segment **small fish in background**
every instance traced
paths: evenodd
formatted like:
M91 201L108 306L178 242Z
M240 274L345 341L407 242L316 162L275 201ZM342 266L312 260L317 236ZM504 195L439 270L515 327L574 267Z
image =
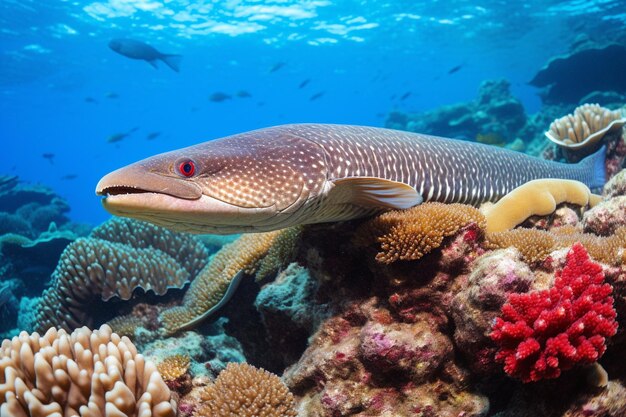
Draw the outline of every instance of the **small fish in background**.
M390 100L395 100L397 96L397 94L393 94L390 96Z
M59 179L64 180L73 180L79 177L78 176L77 174L68 174L63 176Z
M143 42L131 39L126 39L118 38L110 41L109 46L112 50L130 59L143 60L147 62L158 70L157 61L160 60L176 72L180 71L179 67L182 56L175 54L168 54L162 53L153 47Z
M43 153L42 156L43 158L48 160L53 166L54 164L54 160L55 154L53 153Z
M408 91L406 92L400 97L400 101L403 101L410 97L412 94L412 92Z
M119 95L117 93L113 92L107 92L106 94L105 92L105 97L109 99L115 99L119 98Z
M320 98L325 95L325 93L324 91L313 94L309 99L309 101L314 101Z
M240 90L234 95L239 98L249 98L253 96L249 93L250 92L244 90Z
M85 97L84 102L88 103L92 103L97 104L98 102L95 98L91 97Z
M196 106L192 106L194 107L191 107L190 112L194 113L200 110L200 108Z
M157 131L158 132L150 132L146 137L147 140L153 140L157 138L157 137L161 135L161 132Z
M458 65L453 67L452 67L448 72L449 75L457 72L464 66L462 65Z
M108 144L109 143L114 143L119 142L123 140L131 134L138 130L139 129L138 127L134 127L127 132L121 132L110 135L107 139Z
M306 79L304 80L299 84L298 88L301 89L305 87L310 83L311 79Z
M266 106L264 105L267 104L263 101L259 101L258 103L257 101L257 106L260 107Z
M215 92L209 96L209 101L218 103L226 100L230 100L232 97L231 95L221 92Z
M269 73L273 73L279 70L285 66L287 64L284 62L279 62L275 64L270 68Z

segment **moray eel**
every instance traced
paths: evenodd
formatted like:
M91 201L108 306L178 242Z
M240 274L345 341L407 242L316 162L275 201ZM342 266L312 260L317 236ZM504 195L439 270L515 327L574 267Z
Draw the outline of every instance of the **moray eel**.
M144 220L178 231L221 234L270 231L294 225L348 220L369 215L381 210L409 208L424 201L455 202L475 205L498 199L525 182L541 178L577 179L593 189L604 185L604 148L577 164L563 164L543 160L505 149L469 142L379 128L322 124L293 124L267 128L239 134L154 156L117 170L103 177L97 185L96 194L103 196L103 205L111 214Z

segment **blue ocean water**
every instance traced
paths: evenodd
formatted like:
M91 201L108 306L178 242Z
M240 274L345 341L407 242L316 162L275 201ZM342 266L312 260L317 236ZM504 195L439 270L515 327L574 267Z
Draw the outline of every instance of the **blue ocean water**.
M582 32L601 40L625 31L626 17L621 0L574 1L349 1L312 0L308 1L175 1L137 0L69 1L1 0L0 5L0 128L2 173L18 175L21 179L49 184L70 203L72 220L96 224L108 218L93 190L99 178L114 169L147 156L250 129L291 122L325 122L382 126L389 110L422 111L475 97L481 81L504 77L510 81L513 94L521 100L529 113L541 106L536 89L526 84L551 56L564 53ZM163 52L183 55L179 74L162 64L159 69L114 53L107 45L112 38L137 38ZM219 91L232 97L218 103L208 98ZM118 141L111 142L112 135L129 134ZM244 90L251 97L237 97Z

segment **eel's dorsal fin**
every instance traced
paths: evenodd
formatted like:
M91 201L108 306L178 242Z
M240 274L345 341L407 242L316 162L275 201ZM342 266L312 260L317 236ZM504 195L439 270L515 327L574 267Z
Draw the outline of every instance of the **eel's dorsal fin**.
M406 209L422 203L423 198L414 188L407 184L390 180L373 177L348 177L330 181L333 185L328 195L329 199L334 203L348 203L365 207L395 209Z

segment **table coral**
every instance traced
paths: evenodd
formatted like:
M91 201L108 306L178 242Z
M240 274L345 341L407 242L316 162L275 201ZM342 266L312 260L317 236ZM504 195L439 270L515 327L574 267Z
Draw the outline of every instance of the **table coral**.
M36 333L30 335L24 332L10 340L3 340L0 356L0 372L3 376L0 386L2 401L0 412L1 416L26 417L97 416L140 417L175 417L176 406L154 364L144 359L128 338L119 336L103 325L99 330L91 331L85 327L68 334L63 330L49 329L42 337Z
M511 293L508 298L508 303L502 307L502 316L496 319L491 337L500 347L495 360L504 363L505 372L526 382L559 377L562 371L570 369L576 365L596 362L606 350L606 339L614 335L617 330L616 313L613 307L612 287L604 282L604 276L601 266L591 261L583 246L576 243L568 254L564 268L557 272L554 285L550 290L536 291L525 294Z

